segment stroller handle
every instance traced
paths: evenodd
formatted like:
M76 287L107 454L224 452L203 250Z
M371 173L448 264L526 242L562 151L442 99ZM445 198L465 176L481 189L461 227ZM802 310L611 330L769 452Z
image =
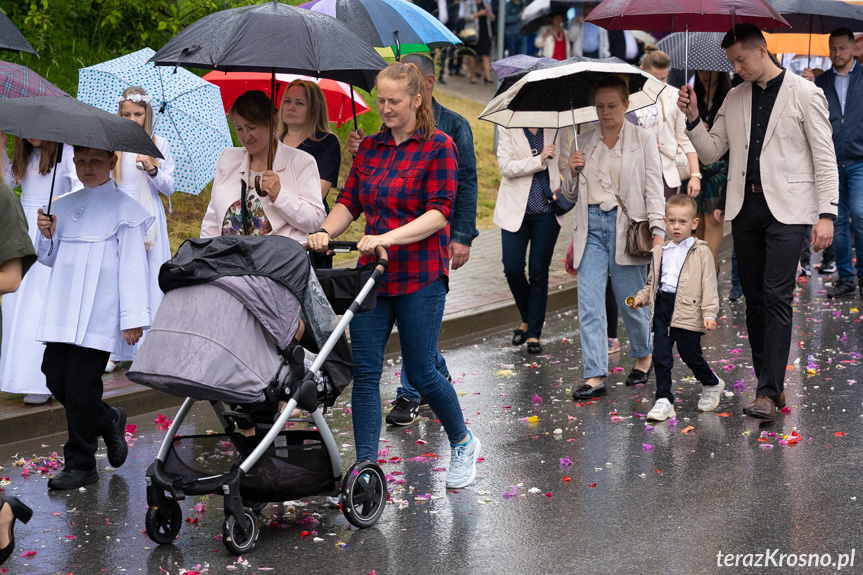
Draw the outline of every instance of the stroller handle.
M357 251L357 242L341 241L330 241L327 248L337 253L346 253L350 251ZM377 265L376 267L380 269L381 273L385 272L388 266L388 254L385 248L378 246L375 251L377 258Z

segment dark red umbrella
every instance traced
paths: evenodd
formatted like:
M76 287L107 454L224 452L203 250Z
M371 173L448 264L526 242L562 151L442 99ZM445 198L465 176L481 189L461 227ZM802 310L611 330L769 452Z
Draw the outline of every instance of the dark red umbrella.
M726 32L738 23L752 23L763 29L790 27L788 23L767 0L603 0L585 20L608 30L649 30L675 32L695 31L700 32Z
M726 32L739 23L751 23L762 29L770 29L790 27L788 23L767 0L603 0L585 20L608 30L649 30L675 32L683 32L687 33L685 73L688 79L688 32Z

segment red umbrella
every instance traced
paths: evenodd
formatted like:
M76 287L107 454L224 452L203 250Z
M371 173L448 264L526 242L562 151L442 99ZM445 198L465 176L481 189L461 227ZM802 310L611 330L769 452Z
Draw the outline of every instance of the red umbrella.
M766 0L603 0L585 20L608 30L649 30L675 32L695 31L700 32L726 32L736 24L743 23L755 24L762 29L782 28L791 26Z
M685 70L688 78L688 32L725 32L741 23L751 23L762 29L770 29L790 27L787 21L765 0L603 0L585 20L608 30L649 30L687 33L687 44Z
M354 117L351 96L352 92L357 116L369 111L369 107L359 95L353 92L348 84L328 79L288 74L275 74L277 96L273 101L278 105L284 92L284 86L296 79L308 80L317 83L323 92L326 100L329 121L341 125ZM255 72L229 72L211 71L202 78L219 86L225 110L227 114L235 101L241 94L251 90L263 90L269 97L271 90L271 74Z

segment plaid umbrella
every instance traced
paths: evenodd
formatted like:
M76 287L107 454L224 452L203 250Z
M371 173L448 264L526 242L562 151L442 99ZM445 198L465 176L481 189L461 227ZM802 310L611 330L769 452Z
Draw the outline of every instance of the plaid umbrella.
M35 72L24 66L0 60L0 98L14 98L36 96L69 96L67 94Z
M216 162L224 149L233 145L223 108L219 88L181 67L174 73L170 70L157 67L147 61L156 53L151 49L144 49L79 71L78 99L110 112L116 112L118 108L117 99L123 90L131 86L141 86L151 95L154 112L154 133L168 139L176 165L174 174L176 190L197 195L213 179Z

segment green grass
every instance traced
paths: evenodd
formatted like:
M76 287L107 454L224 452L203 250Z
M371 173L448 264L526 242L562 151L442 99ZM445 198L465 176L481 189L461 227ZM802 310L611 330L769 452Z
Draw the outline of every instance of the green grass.
M479 193L477 208L477 227L484 230L493 227L492 218L497 192L501 179L496 157L493 148L494 129L491 123L476 120L484 106L478 102L443 94L435 95L442 105L459 113L470 121L473 133L477 162ZM172 253L188 238L199 236L201 223L210 199L209 185L198 197L176 192L172 197L172 213L166 214ZM354 128L351 122L335 130L343 145L339 185L343 186L351 167L352 158L345 146L349 131ZM374 92L371 96L361 93L373 110L357 118L360 126L367 134L376 132L381 122L374 105ZM356 242L362 237L366 219L361 216L339 239ZM355 256L337 255L336 262L340 264L353 260ZM335 202L338 194L334 190L329 194L328 201L331 207Z

